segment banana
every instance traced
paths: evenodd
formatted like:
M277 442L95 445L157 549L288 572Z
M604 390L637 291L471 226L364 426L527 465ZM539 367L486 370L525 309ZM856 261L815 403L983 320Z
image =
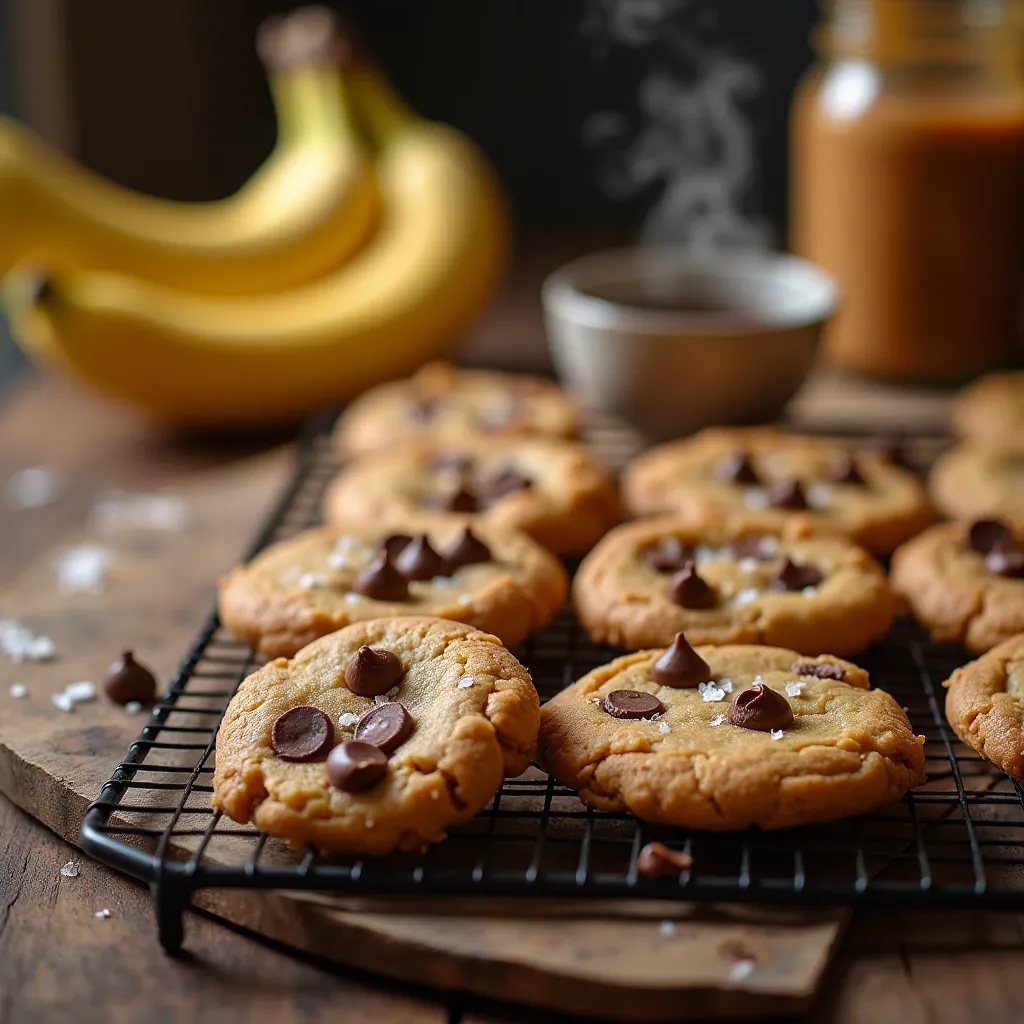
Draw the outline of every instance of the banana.
M275 150L242 189L225 200L206 203L182 203L154 198L120 187L74 164L7 117L0 121L0 276L16 264L40 266L57 273L85 267L127 273L161 284L204 294L254 294L293 286L314 279L341 264L364 244L378 221L378 195L371 162L352 119L341 69L341 44L333 14L323 8L305 8L261 26L257 47L268 69L279 128Z
M22 272L5 281L9 316L16 339L40 360L58 365L97 388L177 425L247 425L289 421L316 408L345 399L377 381L410 372L425 360L449 353L459 335L489 299L503 272L508 242L508 221L502 194L487 164L470 141L452 128L411 116L377 73L366 68L352 79L354 99L381 145L377 169L385 214L374 237L352 261L312 284L264 297L226 298L182 294L128 276L84 271L40 277Z

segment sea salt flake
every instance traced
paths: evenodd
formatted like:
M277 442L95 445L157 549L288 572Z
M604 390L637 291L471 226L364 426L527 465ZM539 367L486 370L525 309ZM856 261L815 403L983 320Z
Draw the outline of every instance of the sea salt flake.
M115 490L101 496L94 505L91 514L92 521L100 529L112 531L131 529L147 529L179 532L185 528L188 522L188 511L186 503L178 496L166 494L148 493L131 493Z
M671 733L671 726L666 722L661 721L658 725L659 731L664 734Z
M70 878L78 877L79 871L77 864L73 861L67 861L60 869L60 876Z
M112 552L108 548L93 544L86 544L66 550L57 560L56 567L59 592L66 596L79 593L100 594L105 588L108 570L113 560Z
M759 487L751 487L746 489L744 498L747 509L754 511L764 510L767 506L767 496L765 490Z
M764 686L764 680L762 675L758 674L754 678L752 682L752 686Z
M695 563L700 564L725 560L731 556L729 549L722 548L718 548L708 545L698 545L694 550L694 559ZM680 547L679 555L682 556L682 548Z
M742 981L749 977L754 972L756 965L756 961L749 959L742 959L735 962L730 969L730 978L734 981Z
M751 604L759 598L761 592L756 588L744 588L738 592L734 600L735 605L744 605Z
M130 701L125 704L124 707L125 712L130 715L136 715L142 712L143 706L141 702L135 701Z
M373 697L375 705L381 705L389 702L389 697L385 694L378 694Z
M346 602L356 604L364 601L364 596L354 592L349 592L345 594L344 599Z
M720 680L719 679L717 684L720 689L724 690L727 694L733 692L733 680L728 678L724 678Z
M814 596L818 591L818 586L808 586L801 589L801 593L803 596L808 597Z
M98 919L109 919L111 916L111 912L109 908L104 908L94 913L94 917Z
M457 682L457 687L461 689L473 687L475 681L472 676L464 676Z
M339 726L346 729L351 728L357 724L360 716L350 712L341 714L338 719Z
M459 582L455 577L443 575L433 577L431 581L433 585L444 589L456 586Z
M0 647L14 662L35 661L46 661L55 657L56 649L52 640L45 636L36 636L32 631L15 620L9 619L0 619Z
M62 474L54 468L46 466L34 466L25 468L14 473L9 477L4 492L5 501L10 508L21 510L39 509L55 502L63 486Z
M11 685L10 692L11 697L18 699L21 699L27 696L27 688L24 684L16 683Z
M59 691L51 696L51 700L54 706L66 713L71 713L77 704L96 700L96 689L93 683L89 681L78 681L67 684L63 691Z
M760 561L758 558L749 557L743 558L738 561L738 567L742 572L749 573L757 571L760 565Z
M780 548L780 541L776 536L766 535L761 537L758 543L758 550L762 557L770 558L777 554Z
M302 589L311 590L313 589L327 587L329 584L327 577L322 574L314 573L305 573L297 580L298 586Z
M727 691L712 681L698 684L698 691L705 702L719 702L725 699Z
M457 603L462 606L470 606L473 602L473 595L465 593L458 596Z
M372 819L367 819L364 823L365 829L372 829L375 827L375 823Z
M806 685L806 683L798 681L790 681L785 684L786 694L791 697L801 696Z
M808 487L806 494L808 506L817 509L822 509L827 508L830 502L831 490L827 484L817 483Z
M725 723L728 717L724 714L720 714L711 720L710 725L712 727L717 727Z
M674 921L668 920L662 920L658 927L659 934L665 937L673 937L677 932L677 927Z
M770 736L771 740L776 741L781 740L784 734L783 730L779 729L774 729L770 731Z

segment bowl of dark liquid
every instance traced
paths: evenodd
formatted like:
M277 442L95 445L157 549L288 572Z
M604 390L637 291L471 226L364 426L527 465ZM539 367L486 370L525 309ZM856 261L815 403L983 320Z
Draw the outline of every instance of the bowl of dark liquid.
M776 419L804 381L816 355L822 329L837 307L838 291L834 280L819 268L794 256L766 253L700 252L677 248L639 247L596 252L567 264L546 279L542 292L547 332L555 368L562 381L589 404L629 420L651 440L680 436L710 425L755 423Z

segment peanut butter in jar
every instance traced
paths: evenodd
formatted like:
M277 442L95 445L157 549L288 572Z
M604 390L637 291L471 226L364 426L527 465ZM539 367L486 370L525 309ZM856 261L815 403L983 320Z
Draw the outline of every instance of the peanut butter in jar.
M1019 3L1006 0L835 0L821 46L830 58L811 71L798 92L792 116L792 245L795 251L835 274L844 292L843 307L823 341L826 361L845 369L900 378L955 380L1010 361L1018 350L1024 282L1024 92L1019 55Z

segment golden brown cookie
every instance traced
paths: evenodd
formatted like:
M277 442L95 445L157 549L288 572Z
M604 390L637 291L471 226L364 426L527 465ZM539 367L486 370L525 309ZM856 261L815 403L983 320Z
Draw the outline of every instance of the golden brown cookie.
M578 617L593 640L631 649L669 644L680 630L698 644L760 643L792 648L807 654L829 652L847 654L862 650L887 632L893 620L893 602L884 570L870 554L843 536L819 534L807 519L749 515L702 523L667 517L638 520L613 529L584 560L574 578L572 592Z
M579 432L579 413L573 400L553 382L537 377L486 370L462 370L445 363L429 363L410 378L375 386L350 403L338 423L335 436L338 446L349 455L380 448L396 442L427 437L443 442L461 442L467 434L536 435L564 438L576 437Z
M961 445L943 454L935 463L929 477L929 489L936 508L950 518L965 519L982 516L1003 516L1024 525L1024 434L1020 434L1016 447L995 448L972 445Z
M894 591L908 603L916 618L927 628L935 641L963 644L974 653L984 652L1024 629L1024 532L1019 527L1014 532L1009 523L992 520L979 520L972 523L947 523L936 525L896 551L892 559L891 580Z
M1024 635L1018 635L1001 643L976 660L956 670L944 685L948 688L945 705L947 719L961 740L1009 775L1024 780Z
M279 658L245 679L229 705L217 736L213 805L233 819L299 846L311 843L320 850L370 854L419 849L444 838L446 829L473 816L499 788L504 777L519 775L531 761L538 727L538 697L527 671L496 637L456 622L412 616L359 622L308 645L291 660Z
M915 736L902 709L887 693L870 689L866 672L836 658L807 659L793 651L763 646L705 646L680 652L681 640L668 651L645 651L622 657L590 673L548 702L541 710L539 757L559 782L576 790L586 804L605 811L628 811L647 821L715 831L757 827L776 829L853 816L889 803L924 781L923 737Z
M619 518L618 494L611 476L582 446L545 438L495 437L467 434L457 441L441 444L428 441L410 442L363 456L344 469L328 490L323 511L328 522L399 522L430 509L466 513L501 530L522 530L559 556L583 555Z
M924 488L912 473L892 463L878 452L851 453L837 442L811 437L785 434L769 428L739 429L713 428L687 439L654 448L628 466L622 481L623 501L633 515L672 513L694 519L746 511L765 511L778 517L800 511L818 525L841 532L875 553L886 554L929 524L932 516Z
M232 633L268 656L292 655L310 641L356 621L392 616L427 615L465 622L494 634L511 647L550 621L564 602L569 584L564 569L552 555L523 534L497 529L485 523L469 525L453 515L409 519L401 531L379 523L314 529L271 546L221 580L219 603L221 620Z
M951 412L952 427L958 436L970 442L995 446L1018 443L1024 435L1024 372L993 373L983 377L962 391L955 400Z

